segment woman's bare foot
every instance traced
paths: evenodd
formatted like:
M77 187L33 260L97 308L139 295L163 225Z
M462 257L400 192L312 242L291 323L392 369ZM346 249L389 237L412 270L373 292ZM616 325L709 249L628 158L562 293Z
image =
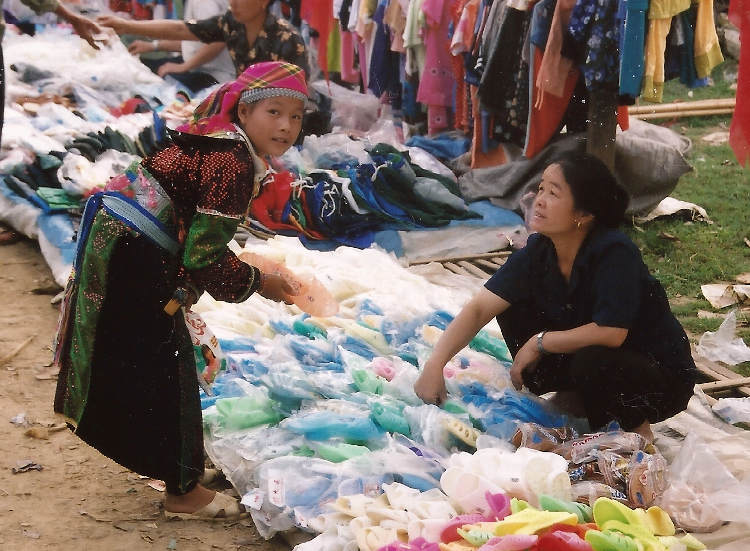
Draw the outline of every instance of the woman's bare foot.
M210 503L214 499L215 492L206 488L198 483L195 488L186 494L181 495L177 495L166 493L164 506L167 511L183 513L193 513L201 509Z
M634 432L640 434L649 444L653 443L655 437L651 429L649 421L645 420L642 424L630 430L630 432Z

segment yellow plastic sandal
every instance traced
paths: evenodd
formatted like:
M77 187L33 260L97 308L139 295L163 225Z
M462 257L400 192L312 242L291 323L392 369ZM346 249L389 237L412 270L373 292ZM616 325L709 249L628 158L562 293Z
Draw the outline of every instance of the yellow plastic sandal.
M477 439L481 433L476 429L454 418L444 420L444 427L453 435L466 444L475 448Z
M496 523L495 536L502 536L512 534L518 534L531 535L536 533L555 524L560 523L574 525L578 523L578 518L575 514L564 512L541 511L533 508L528 508L508 516L504 519Z
M636 514L640 517L643 524L647 526L655 536L671 536L675 534L676 530L673 522L669 515L664 510L657 506L653 506L646 510L640 509L635 509Z

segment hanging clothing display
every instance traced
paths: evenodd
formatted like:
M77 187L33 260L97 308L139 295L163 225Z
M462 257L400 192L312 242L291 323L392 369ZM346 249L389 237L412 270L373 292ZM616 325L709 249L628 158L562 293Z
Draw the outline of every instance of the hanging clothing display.
M706 86L711 70L723 61L714 23L713 0L340 0L306 0L311 26L321 34L319 55L323 69L339 69L343 80L354 83L350 64L345 70L340 62L356 48L361 75L361 90L369 90L397 111L403 106L403 115L408 124L424 123L430 136L452 128L472 136L471 168L506 162L505 146L519 146L527 157L535 156L564 127L577 132L586 126L585 106L590 93L613 95L621 107L634 104L637 98L660 103L666 79L677 78L689 87ZM627 129L627 109L618 109L617 123ZM341 28L353 34L346 42L333 18L338 18ZM412 104L415 85L417 105Z

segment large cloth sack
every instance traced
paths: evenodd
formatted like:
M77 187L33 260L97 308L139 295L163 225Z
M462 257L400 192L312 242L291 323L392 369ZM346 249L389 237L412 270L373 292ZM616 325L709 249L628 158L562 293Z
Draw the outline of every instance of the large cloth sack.
M629 131L618 132L616 139L615 175L631 196L627 214L646 214L672 192L681 176L692 170L685 157L691 146L690 140L669 129L631 118ZM481 199L489 199L493 204L513 210L521 210L521 199L526 193L537 189L543 171L555 158L564 153L585 150L585 136L578 135L563 135L552 142L533 158L529 159L517 155L514 160L499 166L471 170L459 178L459 186L464 198L469 202Z

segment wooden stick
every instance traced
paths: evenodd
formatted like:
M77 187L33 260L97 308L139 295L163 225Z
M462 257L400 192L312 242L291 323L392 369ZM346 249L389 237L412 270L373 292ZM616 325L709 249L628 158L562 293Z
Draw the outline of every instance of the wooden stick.
M630 106L628 109L629 114L633 115L638 114L649 114L658 112L687 111L723 108L734 108L736 104L736 98L725 98L723 99L714 99L694 101L647 105L640 105Z
M713 382L703 383L697 385L705 392L710 392L714 391L732 389L750 384L750 377L741 377L736 379L727 379Z
M0 366L4 365L8 362L14 357L26 346L37 336L33 334L20 344L13 350L9 353L1 358L0 359Z
M710 376L714 372L716 378L722 381L727 380L732 380L741 379L740 375L733 371L716 362L714 362L695 354L694 348L692 348L696 366L700 371ZM750 396L750 386L741 386L736 388L738 392L746 396Z
M483 266L496 271L502 264L497 263L489 260L481 259L476 259L475 261L477 265Z
M462 268L456 264L451 262L445 262L444 267L453 272L459 275L463 275L470 276L472 275Z
M684 111L664 112L632 115L633 117L642 120L669 118L677 118L695 116L704 116L732 114L735 109L723 108L721 109L709 109L690 111Z
M510 255L512 251L497 251L495 252L483 253L472 255L466 255L451 257L438 257L419 259L410 262L410 265L423 264L434 262L447 262L463 260L471 260L483 258L484 259L493 259L497 257L506 257Z
M485 272L476 266L467 261L459 261L458 264L466 270L479 278L485 279L490 275Z

